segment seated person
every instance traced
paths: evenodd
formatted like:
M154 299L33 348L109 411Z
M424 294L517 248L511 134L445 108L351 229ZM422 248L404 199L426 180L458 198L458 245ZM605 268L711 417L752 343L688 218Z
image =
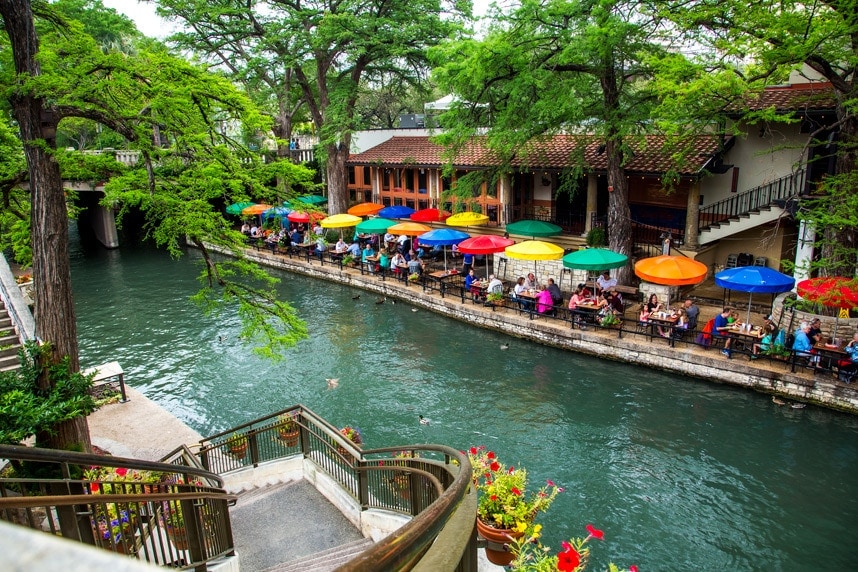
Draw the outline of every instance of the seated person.
M560 288L556 284L553 278L548 278L548 283L547 290L550 292L554 306L563 304L563 297Z
M487 294L503 294L503 282L494 275L490 275L489 279L489 283L487 289Z
M602 291L609 290L618 284L616 278L611 278L609 270L605 270L596 280L599 290Z
M540 291L537 297L536 306L538 312L542 314L553 314L554 312L553 301L550 293L547 288Z
M266 247L271 249L274 253L279 242L279 234L272 232L265 238Z
M379 259L375 269L376 272L379 272L389 268L390 264L390 258L388 254L386 249L382 249L379 254Z
M367 258L374 257L375 253L370 243L367 243L364 248L361 255L361 263L367 265L369 271L372 272L374 263Z
M650 314L657 312L662 310L662 304L659 302L658 297L654 292L649 298L646 304L647 309Z
M643 323L648 322L651 315L650 311L647 304L641 304L639 314L639 321Z
M529 290L539 290L540 286L533 272L527 274L525 281L525 287Z
M726 355L728 358L732 356L730 347L731 345L732 339L726 336L731 326L728 319L733 313L732 309L726 306L719 315L715 316L713 328L713 334L723 338L725 338L724 349L722 349L722 354Z
M579 285L575 290L569 300L568 307L571 310L576 310L579 304L585 304L587 301L587 297L583 295L583 288Z
M858 374L858 333L855 333L852 340L844 347L844 351L850 356L850 361L843 360L838 363L838 378L845 383L851 383Z
M410 275L418 275L422 274L424 266L422 260L414 255L408 263L408 270Z
M314 250L314 254L321 259L323 257L324 253L327 249L327 245L326 245L323 237L319 236L316 241Z
M334 252L337 254L341 254L345 253L348 247L347 245L341 236L334 246Z
M389 244L397 241L397 236L387 231L384 235L384 242L385 244Z
M685 329L689 329L690 325L688 317L686 312L684 308L680 308L677 312L677 321L674 328Z
M821 322L820 318L814 318L810 323L810 329L808 335L812 344L815 345L822 341Z
M526 291L525 282L525 277L519 277L516 281L514 288L513 286L512 298L517 300L520 307L529 310L530 308L530 302L527 300L522 298L521 294Z
M361 254L361 250L359 245L357 241L353 241L351 245L348 246L345 252L350 255L354 258L358 258Z
M688 319L689 325L689 329L696 329L700 310L698 306L694 304L693 300L687 298L683 303L683 308L685 311Z
M776 328L768 319L761 332L763 335L759 343L753 343L751 359L758 359L760 353L769 350L773 345L775 340Z
M582 296L587 299L591 298L595 295L594 294L586 284L582 283L581 282L578 286L581 290Z
M391 271L398 276L403 270L398 265L406 265L406 261L405 258L401 252L397 251L391 259L390 266Z
M243 235L249 236L251 233L251 228L249 224L245 221L242 225L241 227L241 231Z
M808 358L811 364L815 364L819 357L813 355L813 344L809 336L811 324L803 320L800 324L799 329L795 332L793 344L791 349L795 351L796 356Z
M624 314L625 308L622 299L618 293L612 290L608 290L607 299L610 307L611 307L615 314L620 315Z
M296 247L302 244L304 239L303 235L300 230L296 228L292 231L291 236L291 245Z
M481 294L481 290L472 285L480 279L477 277L473 268L470 268L464 280L464 287L466 291L471 293L473 300L476 300L477 296Z

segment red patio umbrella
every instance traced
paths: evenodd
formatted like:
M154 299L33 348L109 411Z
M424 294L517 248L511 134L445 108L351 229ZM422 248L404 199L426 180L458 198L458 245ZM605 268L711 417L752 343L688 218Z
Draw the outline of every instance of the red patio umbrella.
M828 307L846 309L858 308L858 278L838 277L818 277L801 281L796 285L799 296L807 300L820 303ZM837 338L837 330L839 323L840 312L837 313L832 338Z
M482 235L469 238L459 243L458 250L463 253L467 254L484 255L502 252L509 246L515 243L513 240L495 235ZM489 276L488 259L486 256L486 276Z
M442 222L451 216L451 213L434 208L427 208L416 211L409 216L411 220L419 222Z
M312 219L312 221L320 221L325 218L325 215L321 213L309 213L301 211L295 211L288 214L287 218L290 222L301 223L310 223Z

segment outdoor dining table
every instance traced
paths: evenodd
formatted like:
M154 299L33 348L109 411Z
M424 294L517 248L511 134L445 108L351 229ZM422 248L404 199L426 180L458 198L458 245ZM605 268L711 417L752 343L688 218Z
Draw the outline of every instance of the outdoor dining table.
M656 334L657 329L660 325L664 330L665 328L670 332L667 337L670 345L673 345L673 336L671 335L675 326L679 319L678 315L672 313L660 312L655 312L649 316L648 322L651 326L650 331L650 338L651 338L661 334Z
M737 343L743 346L746 344L750 344L752 349L754 343L758 343L762 338L764 334L763 333L762 327L754 326L749 329L743 326L745 324L733 323L726 332L728 336L734 339L734 343L731 349L742 349L736 346Z
M579 312L585 322L595 324L598 322L598 314L601 309L598 305L590 303L578 304L577 305L574 311Z
M464 279L461 273L457 270L453 269L454 270L440 270L427 274L428 278L439 283L439 291L443 297L446 291L447 287L456 283L462 283Z
M825 340L817 343L813 346L813 351L819 358L816 364L816 369L829 371L833 374L835 369L839 369L839 362L844 361L851 361L851 357L844 349L843 344L837 344L831 343L831 340Z

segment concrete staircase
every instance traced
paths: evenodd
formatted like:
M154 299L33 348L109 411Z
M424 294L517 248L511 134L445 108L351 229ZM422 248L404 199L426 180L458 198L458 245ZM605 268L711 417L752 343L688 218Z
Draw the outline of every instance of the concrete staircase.
M234 539L242 571L294 572L299 571L323 572L333 570L356 556L372 544L372 540L364 537L354 525L310 483L305 480L293 480L288 482L270 483L240 492L235 506L230 509Z
M0 301L0 371L10 371L20 369L20 362L18 354L21 348L20 341L5 307Z
M744 213L720 222L702 230L699 235L699 242L701 246L717 241L764 224L768 224L775 221L783 215L784 211L783 209L773 204L762 207L756 210Z

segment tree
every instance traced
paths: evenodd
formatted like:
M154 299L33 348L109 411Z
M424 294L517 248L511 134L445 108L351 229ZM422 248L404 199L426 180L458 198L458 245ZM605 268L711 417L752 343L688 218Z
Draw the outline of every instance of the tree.
M322 1L272 0L249 3L232 0L159 0L159 14L180 21L192 32L178 35L179 45L193 50L212 62L230 68L236 78L244 82L266 83L279 108L291 109L295 102L290 82L296 82L321 141L319 152L325 162L329 196L328 207L331 214L343 212L348 208L347 172L345 165L356 124L356 106L363 84L384 76L406 85L418 85L427 64L426 49L461 31L457 19L470 17L470 2L466 0L450 2L446 0L383 0L330 2ZM265 76L268 69L279 70L277 78Z
M609 187L608 232L610 249L631 256L632 243L628 188L623 164L640 135L652 129L649 112L653 101L645 83L654 75L650 61L663 56L669 43L658 20L645 16L639 3L620 0L571 2L564 0L525 0L508 14L498 13L484 40L449 44L434 52L436 81L456 93L460 101L441 121L451 131L441 140L462 146L480 127L488 126L487 141L505 163L501 170L508 169L512 159L539 166L539 146L532 144L550 135L563 132L584 133L580 157L570 157L580 173L584 171L583 144L594 138L602 143L607 160L607 183ZM630 279L630 266L617 271L620 282Z
M9 42L12 63L1 67L5 95L19 128L29 175L32 260L34 278L36 335L50 347L38 369L37 387L46 391L55 385L51 364L67 363L71 373L79 370L76 324L69 269L66 202L55 140L56 128L64 118L76 117L96 121L124 137L143 157L140 167L120 174L106 186L106 205L118 200L124 210L137 207L145 213L149 236L176 255L185 236L202 250L204 262L202 290L194 299L209 311L236 306L245 324L245 337L263 341L258 351L271 356L306 335L306 327L288 304L277 300L272 287L274 279L243 257L244 239L221 214L214 203L274 195L271 183L277 175L312 190L311 171L284 161L268 165L258 164L221 125L241 124L259 129L267 128L253 105L229 81L174 57L155 43L141 43L134 54L103 50L76 22L67 21L49 4L36 1L0 0L0 14ZM90 447L85 416L61 421L37 435L37 445L55 448ZM234 257L222 261L211 255L208 244L230 251ZM167 147L151 135L157 128L172 143Z
M854 1L809 3L792 0L750 2L746 0L731 0L715 3L695 1L665 2L661 9L698 47L699 58L708 69L729 71L744 88L746 97L768 85L785 82L791 72L808 73L831 83L834 94L835 114L812 129L810 142L805 149L818 148L835 149L833 174L825 178L809 200L803 200L797 217L811 223L817 230L817 246L823 255L811 265L825 275L853 275L858 262L858 226L855 213L856 160L858 156L858 132L856 68L858 64L858 20ZM747 120L794 121L794 117L776 113L770 109L748 114ZM833 155L823 153L816 157L816 161L830 161Z

